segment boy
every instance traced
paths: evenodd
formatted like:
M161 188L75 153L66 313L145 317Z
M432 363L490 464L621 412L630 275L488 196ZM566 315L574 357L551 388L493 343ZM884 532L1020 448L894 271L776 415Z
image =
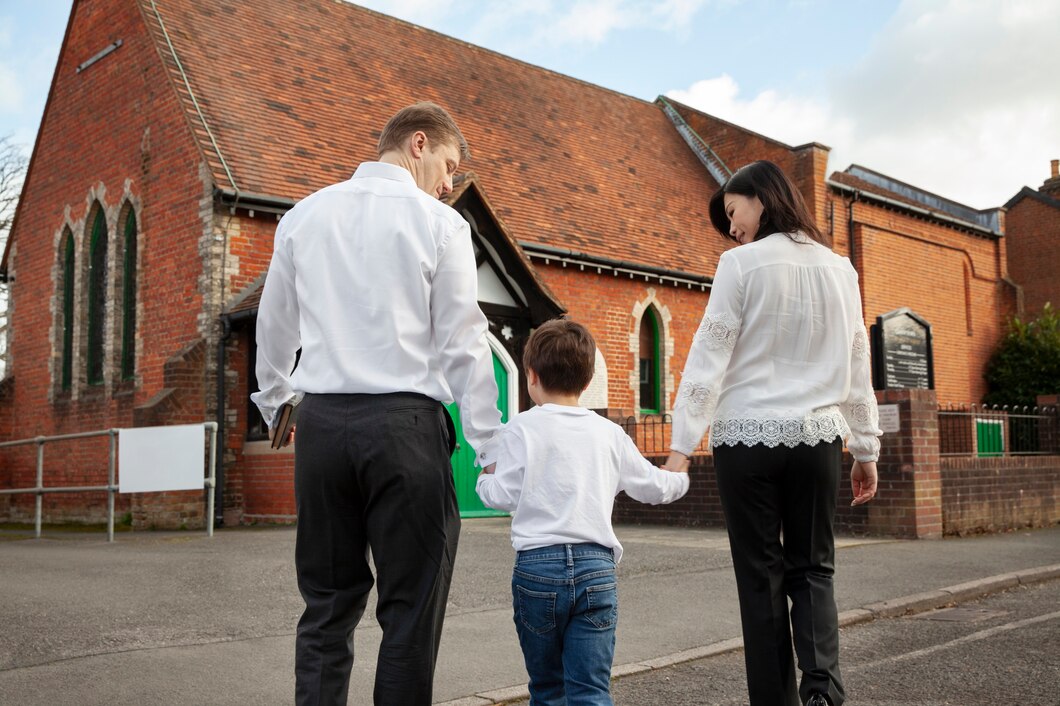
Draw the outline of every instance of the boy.
M552 320L539 327L528 340L523 356L529 394L538 406L518 415L498 434L497 463L479 475L476 490L486 506L512 512L511 536L517 554L512 581L514 619L530 682L531 704L612 704L609 689L617 620L616 566L623 550L610 524L614 498L620 490L637 500L654 504L671 502L685 495L689 486L688 472L672 472L651 466L620 426L577 404L593 375L596 349L589 331L570 320Z

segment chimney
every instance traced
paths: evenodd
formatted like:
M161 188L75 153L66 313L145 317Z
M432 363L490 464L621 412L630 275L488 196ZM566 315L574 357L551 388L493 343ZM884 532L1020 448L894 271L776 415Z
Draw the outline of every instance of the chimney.
M1060 160L1054 158L1051 162L1051 177L1045 180L1039 190L1040 193L1056 198L1060 198Z

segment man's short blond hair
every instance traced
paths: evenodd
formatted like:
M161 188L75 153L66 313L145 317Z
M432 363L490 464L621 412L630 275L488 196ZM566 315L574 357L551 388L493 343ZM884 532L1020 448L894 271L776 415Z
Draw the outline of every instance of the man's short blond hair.
M470 158L470 152L466 141L451 115L442 107L432 102L423 101L406 107L400 110L388 121L381 134L377 148L379 156L394 149L400 149L407 138L417 131L422 131L433 144L452 144L458 146L462 162Z

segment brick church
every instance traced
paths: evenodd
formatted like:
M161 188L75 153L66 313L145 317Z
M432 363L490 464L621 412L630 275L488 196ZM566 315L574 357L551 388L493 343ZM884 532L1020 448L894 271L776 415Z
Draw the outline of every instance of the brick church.
M478 258L480 304L487 318L504 416L530 406L520 371L521 346L532 328L562 312L588 325L599 343L597 374L582 403L616 419L661 417L671 409L688 348L708 298L716 261L729 243L711 229L707 200L732 171L755 159L771 159L794 178L836 251L850 257L862 279L865 321L906 306L933 326L935 385L940 401L977 402L985 391L982 369L1018 302L1018 288L1007 274L1003 210L977 211L858 165L827 175L828 148L814 142L792 147L662 97L644 101L537 67L351 4L329 0L75 0L0 275L11 284L7 376L0 385L0 441L89 430L217 421L221 429L218 514L226 524L294 521L291 451L271 451L252 404L255 315L277 221L297 200L328 184L347 179L361 161L373 160L379 129L396 109L420 99L446 105L461 127L473 151L447 201L469 222ZM194 526L203 523L202 491L120 496L118 510L135 526ZM96 484L106 479L106 449L84 444L45 457L46 485ZM88 493L44 496L46 521L101 521L106 498ZM0 489L34 485L35 450L0 450ZM469 517L486 512L475 501L473 464L458 453L453 463L462 510ZM0 496L0 517L23 522L33 513L32 496Z

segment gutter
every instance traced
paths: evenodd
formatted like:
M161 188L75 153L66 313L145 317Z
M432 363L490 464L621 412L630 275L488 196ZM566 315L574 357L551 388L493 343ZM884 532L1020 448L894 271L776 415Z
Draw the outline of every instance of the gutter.
M871 192L830 180L826 180L826 185L846 193L853 194L858 198L883 204L898 209L948 223L960 228L971 231L993 238L1000 238L1004 235L977 225L930 210L899 201Z
M640 277L651 279L670 280L674 285L683 284L691 289L694 285L704 291L712 286L713 278L683 271L657 267L582 253L570 249L519 241L519 246L530 256L547 261L558 261L562 266L575 265L581 269L594 268L599 272L609 269L615 277L620 274L627 275L631 278Z
M294 199L224 188L214 188L214 197L216 201L231 208L242 208L247 210L273 213L282 215L288 211L298 202Z

